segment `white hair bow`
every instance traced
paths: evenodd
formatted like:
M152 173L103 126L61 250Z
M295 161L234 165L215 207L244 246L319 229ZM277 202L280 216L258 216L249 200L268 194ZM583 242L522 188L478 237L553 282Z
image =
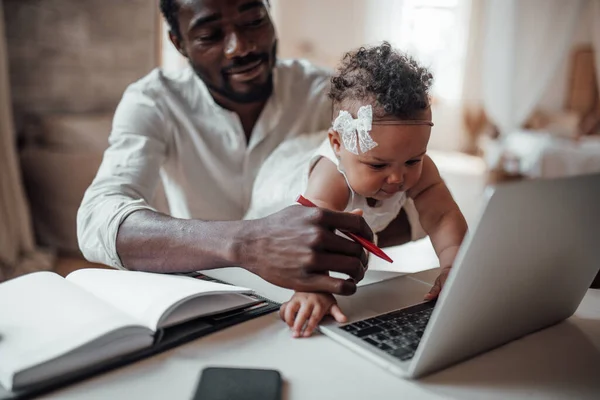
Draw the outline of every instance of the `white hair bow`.
M369 133L372 128L372 109L370 105L359 107L356 120L348 111L340 110L338 117L334 120L333 129L341 135L343 144L346 149L356 155L360 152L364 153L372 149L378 145L371 137Z

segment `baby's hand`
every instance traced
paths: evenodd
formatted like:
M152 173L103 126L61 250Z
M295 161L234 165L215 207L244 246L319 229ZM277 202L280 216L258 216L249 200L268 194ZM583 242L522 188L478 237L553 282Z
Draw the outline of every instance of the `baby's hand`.
M293 331L293 337L309 337L313 332L324 316L329 314L333 316L337 322L343 323L347 321L347 317L341 311L333 295L322 293L314 293L296 292L288 302L282 304L279 314L282 320L284 320Z

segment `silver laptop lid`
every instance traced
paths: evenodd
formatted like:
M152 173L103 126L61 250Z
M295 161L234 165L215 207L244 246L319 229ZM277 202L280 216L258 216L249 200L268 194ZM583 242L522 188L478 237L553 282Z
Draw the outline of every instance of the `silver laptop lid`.
M408 371L410 377L421 376L500 345L531 332L561 321L573 314L600 267L600 174L563 179L526 181L503 185L494 190L476 227L469 232L457 257L455 264Z

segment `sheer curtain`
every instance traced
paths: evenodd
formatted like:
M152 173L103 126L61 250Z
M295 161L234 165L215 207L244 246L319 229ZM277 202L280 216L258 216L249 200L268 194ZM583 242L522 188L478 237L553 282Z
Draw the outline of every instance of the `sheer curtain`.
M52 263L49 255L36 250L34 242L29 213L21 181L21 176L15 148L15 138L12 117L12 112L4 22L3 2L0 0L0 282L18 275L36 270L49 269Z
M463 106L462 113L464 126L468 137L463 150L468 153L475 154L479 153L479 136L487 126L487 118L484 111L482 87L482 72L484 40L483 32L485 31L484 21L485 7L485 0L471 0L470 8L465 60L464 65L463 98Z
M501 134L505 134L521 126L529 116L539 102L564 58L568 57L575 29L587 0L487 0L485 15L485 43L483 53L483 100L488 116L499 129Z

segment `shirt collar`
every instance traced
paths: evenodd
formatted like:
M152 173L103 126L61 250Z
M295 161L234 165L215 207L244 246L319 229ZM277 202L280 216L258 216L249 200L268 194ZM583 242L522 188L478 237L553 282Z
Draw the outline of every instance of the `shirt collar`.
M262 111L258 119L250 138L249 147L254 147L260 143L268 134L274 130L281 116L283 99L284 98L283 85L281 81L280 62L278 61L273 69L273 90ZM212 96L206 84L198 76L189 65L195 81L201 93L201 97L205 99L212 112L222 114L235 115L237 119L237 114L229 110L224 108L217 103Z

